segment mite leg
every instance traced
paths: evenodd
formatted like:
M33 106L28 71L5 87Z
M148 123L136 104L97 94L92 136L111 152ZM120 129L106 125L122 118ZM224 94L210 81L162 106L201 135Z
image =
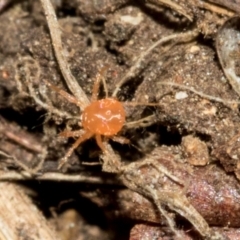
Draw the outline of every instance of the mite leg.
M83 135L78 138L72 146L67 152L64 157L60 160L60 162L58 166L58 169L61 169L63 165L67 163L67 159L70 157L73 152L80 144L93 136L94 135L90 132L88 132L86 131Z
M81 108L79 109L83 109L84 104L76 98L70 94L54 85L45 80L44 81L46 84L48 86L53 90L58 93L63 97L70 102L75 104Z
M121 144L129 144L130 142L130 140L124 137L120 136L114 136L110 138L112 139L112 140Z
M82 130L71 131L67 130L65 130L57 135L60 137L66 138L73 137L73 138L75 137L79 137L84 134L84 130L80 129Z
M96 101L98 96L100 84L100 81L103 80L104 88L104 89L106 93L106 97L108 97L108 94L105 79L104 81L104 76L103 76L106 71L109 67L107 64L105 67L101 68L101 70L99 72L96 76L95 81L93 87L92 93L91 102Z
M104 153L106 150L102 140L102 138L100 134L96 134L96 138L95 136L97 144Z

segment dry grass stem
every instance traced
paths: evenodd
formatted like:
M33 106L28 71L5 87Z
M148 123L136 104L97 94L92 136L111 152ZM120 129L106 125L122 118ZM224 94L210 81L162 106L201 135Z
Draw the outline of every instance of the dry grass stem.
M41 0L41 3L44 10L50 33L55 54L57 60L59 65L59 67L69 89L76 98L81 102L82 106L82 110L87 106L90 104L89 100L82 88L81 88L76 80L72 74L68 64L67 65L67 61L62 44L60 29L55 12L51 3L49 0Z
M198 36L198 32L194 31L189 31L189 32L174 34L164 37L159 40L153 44L140 54L137 58L138 59L128 71L126 75L116 84L116 87L114 91L113 92L112 97L116 97L117 94L120 89L120 88L129 78L133 77L136 71L140 66L140 65L143 60L152 50L160 45L164 44L168 42L172 41L172 44L177 44L191 41Z
M201 97L205 98L209 100L221 103L229 107L229 105L234 104L240 104L240 101L228 100L217 97L215 97L211 95L206 94L196 90L192 87L190 87L180 84L176 84L178 83L163 81L165 82L158 82L158 85L165 85L175 87L177 87L181 89L187 90L196 94L200 96Z
M203 0L206 1L211 2L217 4L215 5L220 5L225 7L237 13L240 13L240 7L236 0L234 1L235 0L231 0L225 1L227 0Z
M189 21L193 21L193 17L187 13L187 11L178 4L173 1L167 0L146 0L152 4L161 5L168 7L172 9L181 15L185 16Z
M104 179L100 177L89 176L88 174L84 175L84 174L73 175L67 174L58 173L54 173L48 172L50 173L45 173L41 175L37 175L33 178L36 180L43 181L55 181L60 182L58 181L65 182L81 182L95 184L107 184L111 185L114 184L121 185L118 182L110 179ZM32 179L32 175L30 175L26 172L22 171L22 172L10 170L11 171L2 171L1 169L0 174L0 180L3 181L14 181L19 180L23 181L28 179Z
M199 7L199 8L203 8L205 9L213 12L219 14L231 17L232 16L234 15L234 12L232 11L227 10L227 9L214 4L209 3L201 1L196 1L193 3Z
M40 160L37 165L33 168L28 167L28 166L21 161L19 160L15 157L3 152L4 151L0 151L0 155L6 157L8 159L14 160L13 161L14 163L21 168L26 172L25 176L27 176L31 177L35 175L41 170L46 158L47 152L46 150L42 150L41 157L40 155Z
M139 120L128 122L124 125L129 129L133 128L137 128L144 127L142 128L152 125L155 120L156 122L156 115L154 114L151 115L144 118L142 118Z

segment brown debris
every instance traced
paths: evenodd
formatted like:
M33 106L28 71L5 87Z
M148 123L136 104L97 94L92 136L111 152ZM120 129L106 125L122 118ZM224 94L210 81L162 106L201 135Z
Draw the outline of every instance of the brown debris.
M184 153L185 156L187 161L194 166L205 166L209 161L209 157L207 145L204 142L197 138L190 135L189 136L183 137L182 140L182 145Z
M129 240L138 240L149 239L166 240L170 240L174 239L175 240L174 236L171 236L171 234L168 228L164 227L160 227L143 224L137 224L131 229L130 236ZM227 237L231 240L238 240L240 232L239 229L230 228L222 229L218 228L214 228L215 231L220 231L223 235ZM181 231L183 235L183 239L188 240L192 240L200 238L196 234L192 229L188 229L184 231L182 230L178 230Z
M13 183L1 182L0 185L1 194L0 197L0 208L1 214L0 218L1 226L0 232L1 240L9 240L30 239L37 240L41 239L50 240L57 240L61 239L59 235L57 235L53 227L43 216L41 212L37 209L35 205L27 195L24 187L19 186Z
M164 182L156 179L156 186L161 194L161 192L167 195L166 191L175 193L179 192L179 198L186 196L190 204L194 206L196 210L200 213L209 224L215 226L223 226L236 227L240 225L240 195L238 194L239 182L231 176L227 176L222 169L213 165L209 165L204 167L193 167L187 163L183 163L184 159L180 159L178 155L172 156L169 149L164 148L155 150L152 157L151 155L146 159L156 158L155 162L156 168L160 163L159 170L163 166L165 170L170 172L174 176L181 181L179 186L177 187L176 183L169 182L164 178ZM110 212L115 211L110 206L118 205L117 214L119 215L137 220L155 223L164 223L165 221L163 217L159 218L156 207L151 202L140 195L129 190L122 190L112 193L110 191L104 190L94 194L89 195L86 193L83 195L89 198L98 205L105 208ZM146 178L148 179L142 182L145 183L155 177L155 172L148 164L145 168L141 167L142 179ZM171 201L170 199L164 203L170 207ZM139 163L134 166L139 168ZM184 200L181 205L184 206Z
M46 183L44 197L38 196L36 185L32 187L38 198L37 202L42 211L54 207L55 211L45 217L59 228L57 230L64 239L87 239L91 237L106 239L114 239L123 232L132 240L141 239L195 239L236 239L240 227L238 183L240 169L239 158L239 98L227 80L216 56L214 41L222 24L238 10L233 1L191 1L157 0L139 1L117 0L85 1L81 0L67 1L52 1L54 6L50 13L45 8L45 15L39 10L40 6L50 2L46 0L17 2L0 0L1 21L0 42L0 95L1 173L0 180L25 180L57 182L54 191L49 191L49 187ZM82 110L66 101L45 85L47 81L72 94L87 105L92 92L93 83L96 75L104 65L108 66L105 80L109 94L125 103L127 122L119 135L129 139L130 145L122 145L112 142L106 145L106 152L101 153L94 141L90 140L80 145L69 159L68 164L61 174L57 169L58 162L64 155L74 139L58 139L58 133L66 129L70 131L79 130L80 117ZM70 200L74 202L79 196L79 191L81 198L89 201L102 211L102 215L91 211L91 207L78 212L73 205L60 213L58 208ZM103 219L106 215L109 226L102 230L99 225L83 219L84 213L86 218L97 215ZM58 200L46 203L44 198L49 195ZM104 98L107 91L101 88L98 98ZM124 223L124 231L114 228ZM74 182L81 184L73 190ZM63 182L69 182L71 187L64 186ZM53 24L50 28L51 38L48 30L51 20ZM137 103L130 106L126 104L130 102ZM69 191L74 195L63 195ZM140 221L145 225L136 225ZM83 208L88 205L83 201ZM54 11L58 18L56 22Z

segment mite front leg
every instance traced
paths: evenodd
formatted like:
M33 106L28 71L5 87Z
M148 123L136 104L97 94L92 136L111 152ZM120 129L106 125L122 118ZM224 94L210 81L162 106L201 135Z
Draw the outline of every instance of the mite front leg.
M92 137L94 135L90 132L86 131L83 135L78 138L72 146L67 152L64 157L60 160L60 162L58 166L58 169L61 169L64 164L66 164L68 159L76 148L83 142Z

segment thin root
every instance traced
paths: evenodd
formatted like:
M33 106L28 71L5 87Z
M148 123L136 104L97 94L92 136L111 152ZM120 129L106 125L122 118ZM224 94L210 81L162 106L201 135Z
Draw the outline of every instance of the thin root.
M167 85L173 87L178 87L178 88L187 90L196 94L202 97L210 100L213 101L217 102L222 103L228 107L229 107L230 104L240 104L240 101L228 100L217 97L211 96L213 95L208 95L196 90L192 87L190 87L180 84L176 84L178 83L163 81L165 82L158 82L158 85Z
M53 113L60 117L61 117L70 119L74 117L70 114L64 111L59 110L52 105L45 91L42 86L39 88L39 92L43 98L47 101L47 103L43 102L37 95L36 91L33 86L33 82L39 82L41 73L40 68L38 62L29 56L28 56L20 58L21 62L24 62L25 80L27 87L29 93L26 95L30 95L38 105L47 110L51 113ZM20 79L20 76L16 70L15 77L15 78L18 88L18 89L22 94L24 92L23 87L23 85ZM31 68L35 68L34 75L33 77L32 74L30 70Z
M62 74L65 80L68 87L74 96L80 101L82 106L82 111L90 103L88 98L72 74L68 64L67 63L66 57L64 54L65 51L63 49L60 31L60 29L55 12L51 3L50 0L41 0L41 3L44 10L50 33L55 54Z
M170 8L177 12L181 15L185 16L188 20L193 21L193 17L189 15L185 9L178 4L173 1L169 0L146 0L149 2L153 4L160 5L162 5Z
M84 175L84 174L71 175L59 173L55 173L53 172L51 173L45 173L41 175L34 176L35 180L53 181L60 182L58 181L73 182L80 182L98 184L105 184L114 185L118 184L120 185L121 184L115 181L117 180L108 179L104 179L100 177L96 176L91 176L89 173ZM28 174L28 172L21 172L12 170L8 171L6 171L0 170L0 181L5 181L22 180L31 179L34 177L33 176Z
M15 157L1 151L0 150L0 155L1 155L7 158L11 159L15 162L17 166L21 167L26 172L25 175L29 177L32 176L36 175L37 174L39 170L41 170L47 154L47 151L45 150L43 150L41 154L39 163L33 168L30 168Z
M189 32L174 34L164 37L159 40L153 44L145 51L140 54L137 58L138 59L133 65L127 73L116 85L116 87L114 91L113 92L112 97L116 97L117 94L120 89L121 86L130 78L134 76L135 72L140 66L140 64L143 60L152 50L160 45L164 44L167 42L173 41L172 45L173 44L176 44L184 42L188 42L192 40L198 36L198 32L194 31L189 31Z

